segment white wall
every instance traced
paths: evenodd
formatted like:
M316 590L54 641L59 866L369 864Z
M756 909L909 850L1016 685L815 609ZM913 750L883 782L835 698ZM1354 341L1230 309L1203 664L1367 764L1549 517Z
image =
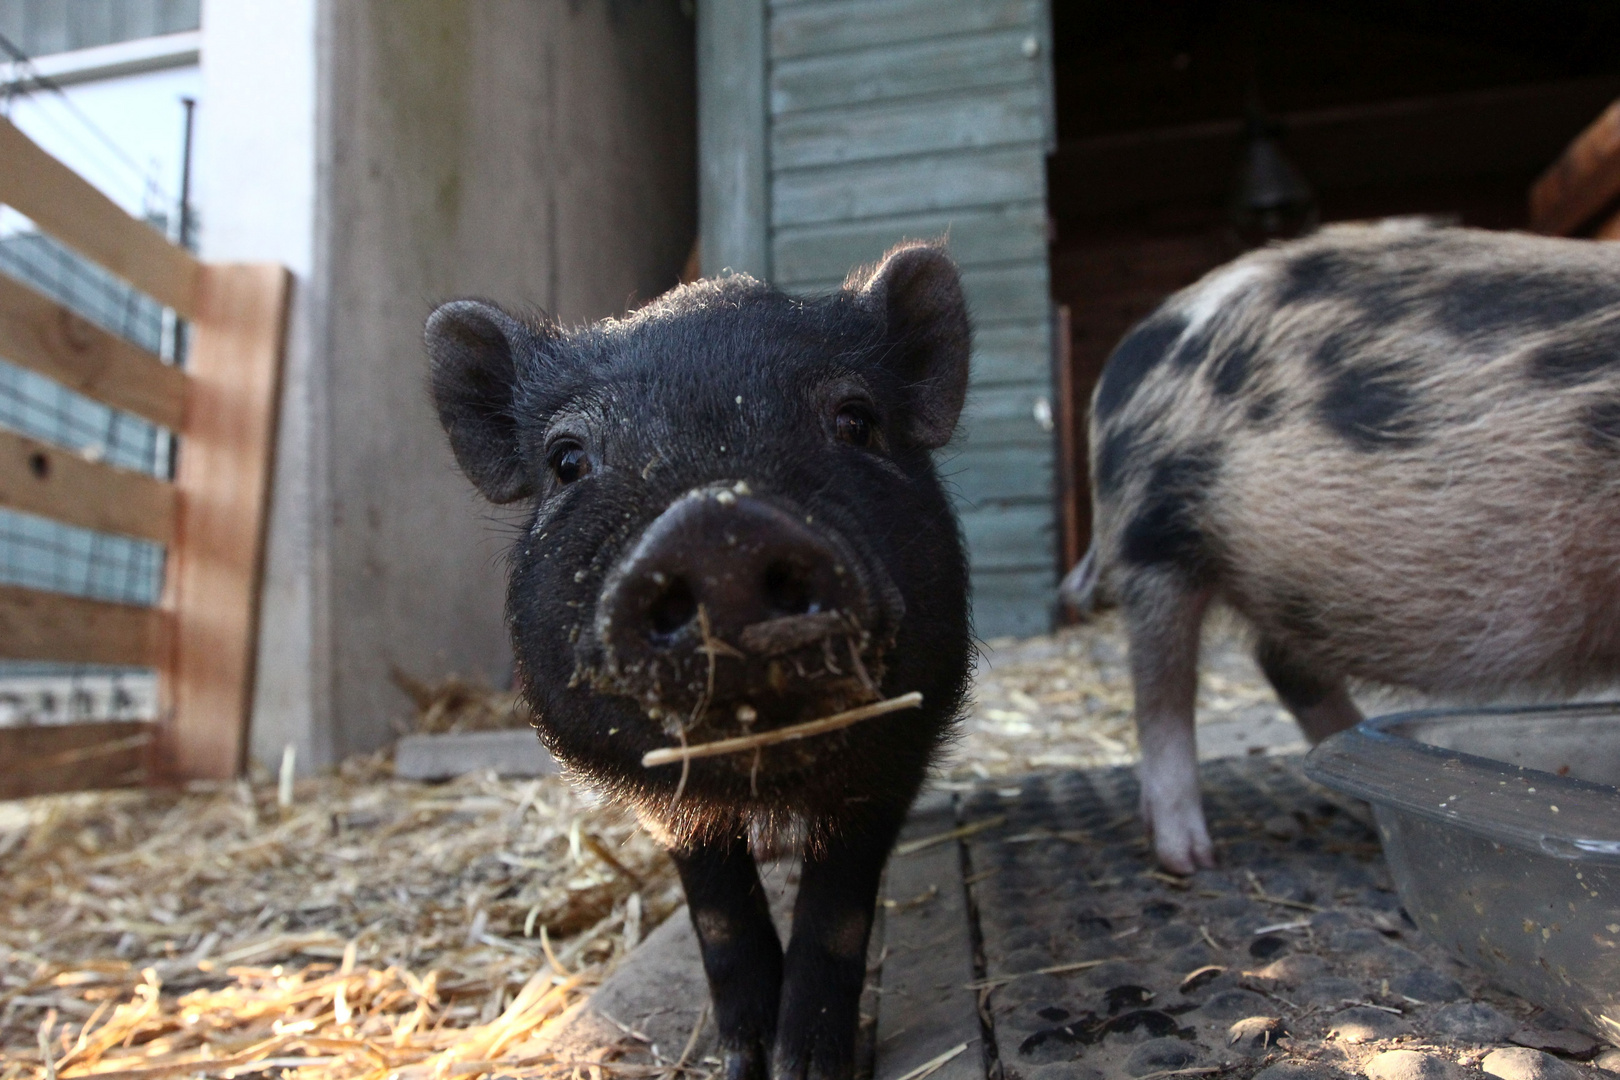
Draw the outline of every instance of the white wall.
M182 97L200 98L203 86L201 70L194 62L179 67L117 76L90 82L68 82L61 95L40 86L12 98L8 119L44 149L68 165L133 215L162 212L175 220L181 184L184 116ZM8 209L0 210L0 230L10 232L23 224L19 215ZM53 56L52 69L70 68L75 54Z
M330 641L321 598L328 500L324 480L325 407L321 295L318 274L320 138L318 107L319 5L316 0L204 0L203 13L202 85L195 178L201 204L207 208L200 254L213 261L277 261L295 274L272 495L250 756L273 763L290 742L305 769L334 759L330 715Z

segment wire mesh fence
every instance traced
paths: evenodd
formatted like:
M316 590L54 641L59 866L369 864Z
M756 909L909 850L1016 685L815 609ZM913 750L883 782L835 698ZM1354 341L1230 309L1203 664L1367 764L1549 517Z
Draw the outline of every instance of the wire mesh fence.
M103 600L142 605L156 604L161 592L164 560L163 546L148 541L90 530L0 508L0 582ZM171 474L175 444L170 432L139 417L111 408L0 358L0 426L63 446L91 459L165 478ZM91 322L165 358L173 359L177 334L172 312L37 231L0 236L0 272L26 283ZM0 725L150 716L155 704L155 675L147 669L0 660Z

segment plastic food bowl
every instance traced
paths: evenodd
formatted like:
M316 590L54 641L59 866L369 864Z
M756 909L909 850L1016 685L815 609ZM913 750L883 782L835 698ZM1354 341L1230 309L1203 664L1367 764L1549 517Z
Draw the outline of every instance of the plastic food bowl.
M1620 702L1549 707L1422 711L1376 717L1325 741L1306 757L1305 771L1313 780L1371 803L1388 863L1406 909L1423 931L1511 991L1580 1023L1611 1042L1620 1041Z

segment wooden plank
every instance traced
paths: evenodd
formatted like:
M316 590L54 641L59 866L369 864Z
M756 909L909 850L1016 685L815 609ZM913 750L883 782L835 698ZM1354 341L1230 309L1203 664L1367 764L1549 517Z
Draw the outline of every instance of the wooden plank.
M1620 197L1620 101L1615 101L1578 135L1532 187L1530 193L1530 225L1533 230L1554 235L1567 235L1574 232Z
M0 429L0 504L88 529L133 536L166 544L172 539L175 515L176 493L172 484L144 473L93 462L67 449Z
M176 481L181 494L180 513L167 574L164 606L175 618L173 650L164 666L163 690L169 709L159 748L163 767L174 779L227 778L236 775L245 763L247 725L251 705L265 533L290 274L282 267L266 265L208 265L203 272L188 364L189 386Z
M773 116L808 110L860 104L882 100L1022 84L1042 85L1044 78L1041 49L1031 55L1026 51L1031 32L1025 28L900 45L879 49L779 61L771 66L770 105Z
M1040 415L1050 415L1052 388L1050 382L1044 379L1037 382L972 387L963 414L960 429L974 446L1013 444L1050 448L1053 438L1052 425L1041 423Z
M981 446L965 442L959 447L951 446L937 456L939 474L954 497L967 506L980 506L999 500L1031 503L1047 498L1053 490L1054 456L1027 445Z
M1048 566L1036 569L1004 571L975 569L972 578L974 627L977 634L986 640L1004 636L1025 637L1050 631L1054 620L1057 581Z
M1043 199L1045 192L1045 156L1041 147L1032 145L984 151L968 151L794 171L773 176L771 196L774 223L785 226L895 215L932 213Z
M854 266L875 261L894 244L910 239L945 240L952 257L962 266L1046 258L1048 221L1042 201L1026 201L962 210L780 228L773 237L773 267L776 282L783 285L840 279Z
M8 120L0 116L0 201L30 218L37 226L150 296L188 316L195 316L200 263L188 252L172 244L148 225L134 218L72 170L37 146Z
M649 1076L666 1072L673 1059L687 1043L703 1014L710 1015L692 1043L690 1061L700 1061L717 1053L717 1035L699 945L688 908L683 904L675 910L609 973L584 1004L546 1027L534 1047L538 1055L565 1061L601 1060L603 1047L613 1047L614 1076L631 1072ZM766 863L759 868L762 886L779 938L787 939L797 894L798 868L785 860ZM625 1040L626 1027L638 1033L635 1041Z
M984 1080L986 1059L975 992L969 988L975 975L972 923L966 900L960 842L933 843L911 854L891 856L885 879L885 913L883 961L876 1024L875 1080L899 1080L945 1055L951 1056L928 1074L930 1080ZM930 793L920 798L900 836L901 843L949 832L959 824L949 795ZM965 1042L965 1050L953 1054Z
M701 272L711 277L729 269L770 281L769 210L765 13L758 0L701 0L697 12L698 71L699 219Z
M11 585L0 585L0 658L23 660L52 660L83 663L154 666L164 653L168 620L160 609L89 599Z
M1006 322L1025 322L1036 319L1047 320L1051 311L1044 260L1005 266L963 268L961 278L964 294L975 325L984 326ZM835 291L842 285L839 280L793 283L789 290L802 295L821 295ZM1037 367L1043 379L1047 377L1049 359L1044 353Z
M120 721L0 727L0 799L13 799L53 793L139 785L145 778L146 749L152 739L152 724L138 721Z
M981 322L975 329L972 368L973 390L1008 383L1033 383L1045 377L1051 347L1049 341L1050 328L1045 318L1037 318L989 324Z
M1033 33L1043 13L1040 0L977 0L967 3L932 0L845 0L839 2L808 5L775 13L770 26L771 57L776 60L847 50L881 48L943 36L1018 29Z
M1086 403L1076 381L1069 306L1060 304L1054 311L1052 363L1053 417L1056 429L1056 481L1054 492L1059 533L1057 573L1064 574L1081 559L1090 534L1090 500L1085 457Z
M785 115L775 119L771 133L771 164L774 171L833 164L843 164L917 154L1033 143L1044 145L1046 128L1044 92L1039 85L1026 84L963 94L906 99L863 106L841 107Z
M185 375L178 369L163 363L158 357L98 327L35 290L0 273L0 357L58 381L70 389L172 429L180 423L185 391Z
M1236 242L1222 228L1159 236L1136 232L1120 238L1078 243L1054 251L1051 260L1054 295L1082 304L1102 295L1134 294L1145 290L1164 296L1190 283L1240 254Z
M1601 240L1613 240L1620 239L1620 212L1617 212L1605 220L1593 233L1593 238Z
M1620 78L1607 77L1287 114L1281 118L1287 154L1319 192L1373 184L1537 172L1620 91ZM1051 163L1052 213L1062 219L1096 216L1163 202L1226 198L1243 143L1243 121L1235 119L1181 127L1115 135L1062 143Z
M1047 262L1044 257L1036 261L993 267L970 267L962 272L963 287L973 319L982 324L1050 318L1051 302Z
M1035 503L1006 505L992 504L962 509L961 520L969 551L973 571L1038 571L1049 580L1055 580L1055 522L1049 493Z

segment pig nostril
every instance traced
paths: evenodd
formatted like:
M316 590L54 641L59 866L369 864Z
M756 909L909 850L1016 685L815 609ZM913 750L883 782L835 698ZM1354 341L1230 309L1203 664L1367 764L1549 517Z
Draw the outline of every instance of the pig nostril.
M810 584L803 572L797 566L784 562L774 562L767 568L764 581L766 599L773 610L784 615L797 615L809 613L819 609L819 605L813 597Z
M653 634L665 636L673 634L692 620L697 614L697 602L685 578L676 577L668 583L648 608L648 618Z

